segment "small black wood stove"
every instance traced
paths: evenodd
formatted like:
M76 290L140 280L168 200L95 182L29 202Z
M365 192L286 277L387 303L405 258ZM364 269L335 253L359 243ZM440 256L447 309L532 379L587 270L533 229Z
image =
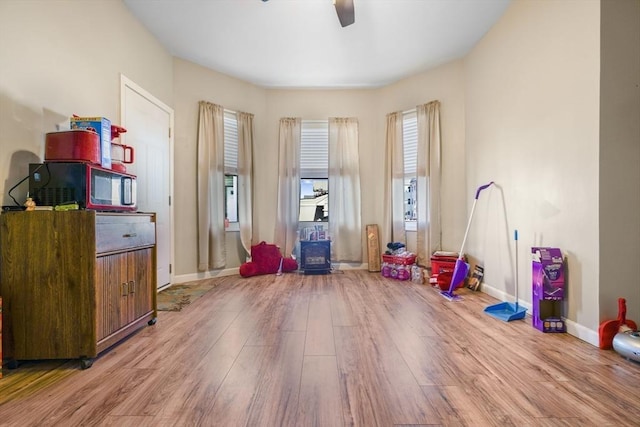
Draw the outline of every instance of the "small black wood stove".
M318 240L316 241L301 241L300 254L301 269L303 270L304 274L326 274L330 273L331 268L330 253L331 249L330 244L330 240Z

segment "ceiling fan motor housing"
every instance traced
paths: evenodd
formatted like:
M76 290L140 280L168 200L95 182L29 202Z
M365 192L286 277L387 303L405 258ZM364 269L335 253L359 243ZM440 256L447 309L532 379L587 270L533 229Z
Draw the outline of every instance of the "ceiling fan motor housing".
M355 17L354 4L353 0L332 0L335 7L341 26L345 27L354 23L355 21ZM267 2L269 0L262 0L263 2Z

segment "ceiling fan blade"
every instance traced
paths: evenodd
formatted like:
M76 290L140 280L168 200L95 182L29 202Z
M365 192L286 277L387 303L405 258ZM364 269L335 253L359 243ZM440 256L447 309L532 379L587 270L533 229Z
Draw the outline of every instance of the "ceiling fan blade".
M339 20L342 27L345 27L354 23L355 21L354 0L334 0L334 3Z

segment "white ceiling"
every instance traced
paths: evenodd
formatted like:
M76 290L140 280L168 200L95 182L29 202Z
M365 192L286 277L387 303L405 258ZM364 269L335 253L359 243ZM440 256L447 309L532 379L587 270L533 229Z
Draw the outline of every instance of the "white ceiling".
M340 26L332 0L163 0L123 0L128 8L159 40L172 55L264 87L297 88L342 88L379 87L463 56L480 40L505 11L511 0L355 0L355 23L345 28Z

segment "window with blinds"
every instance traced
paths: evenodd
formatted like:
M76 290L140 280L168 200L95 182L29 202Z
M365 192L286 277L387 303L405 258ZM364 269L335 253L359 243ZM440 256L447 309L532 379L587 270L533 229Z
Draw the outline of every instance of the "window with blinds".
M237 118L235 113L230 111L224 110L224 166L225 174L233 174L237 175L238 167L238 133Z
M225 217L229 223L238 223L238 202L237 191L238 187L237 183L238 165L238 133L237 118L235 113L230 111L224 110L224 168L225 178L224 182L225 190Z
M328 134L329 132L327 120L319 120L315 121L303 120L301 128L300 167L300 176L306 178L328 178Z
M404 167L404 190L405 188L404 201L405 225L408 229L414 229L417 218L417 207L416 203L417 189L417 117L416 109L403 113L403 125L402 129L403 139Z
M303 120L301 128L300 163L300 212L299 221L303 222L322 221L328 221L329 206L328 201L328 172L329 156L328 143L329 135L328 120Z

